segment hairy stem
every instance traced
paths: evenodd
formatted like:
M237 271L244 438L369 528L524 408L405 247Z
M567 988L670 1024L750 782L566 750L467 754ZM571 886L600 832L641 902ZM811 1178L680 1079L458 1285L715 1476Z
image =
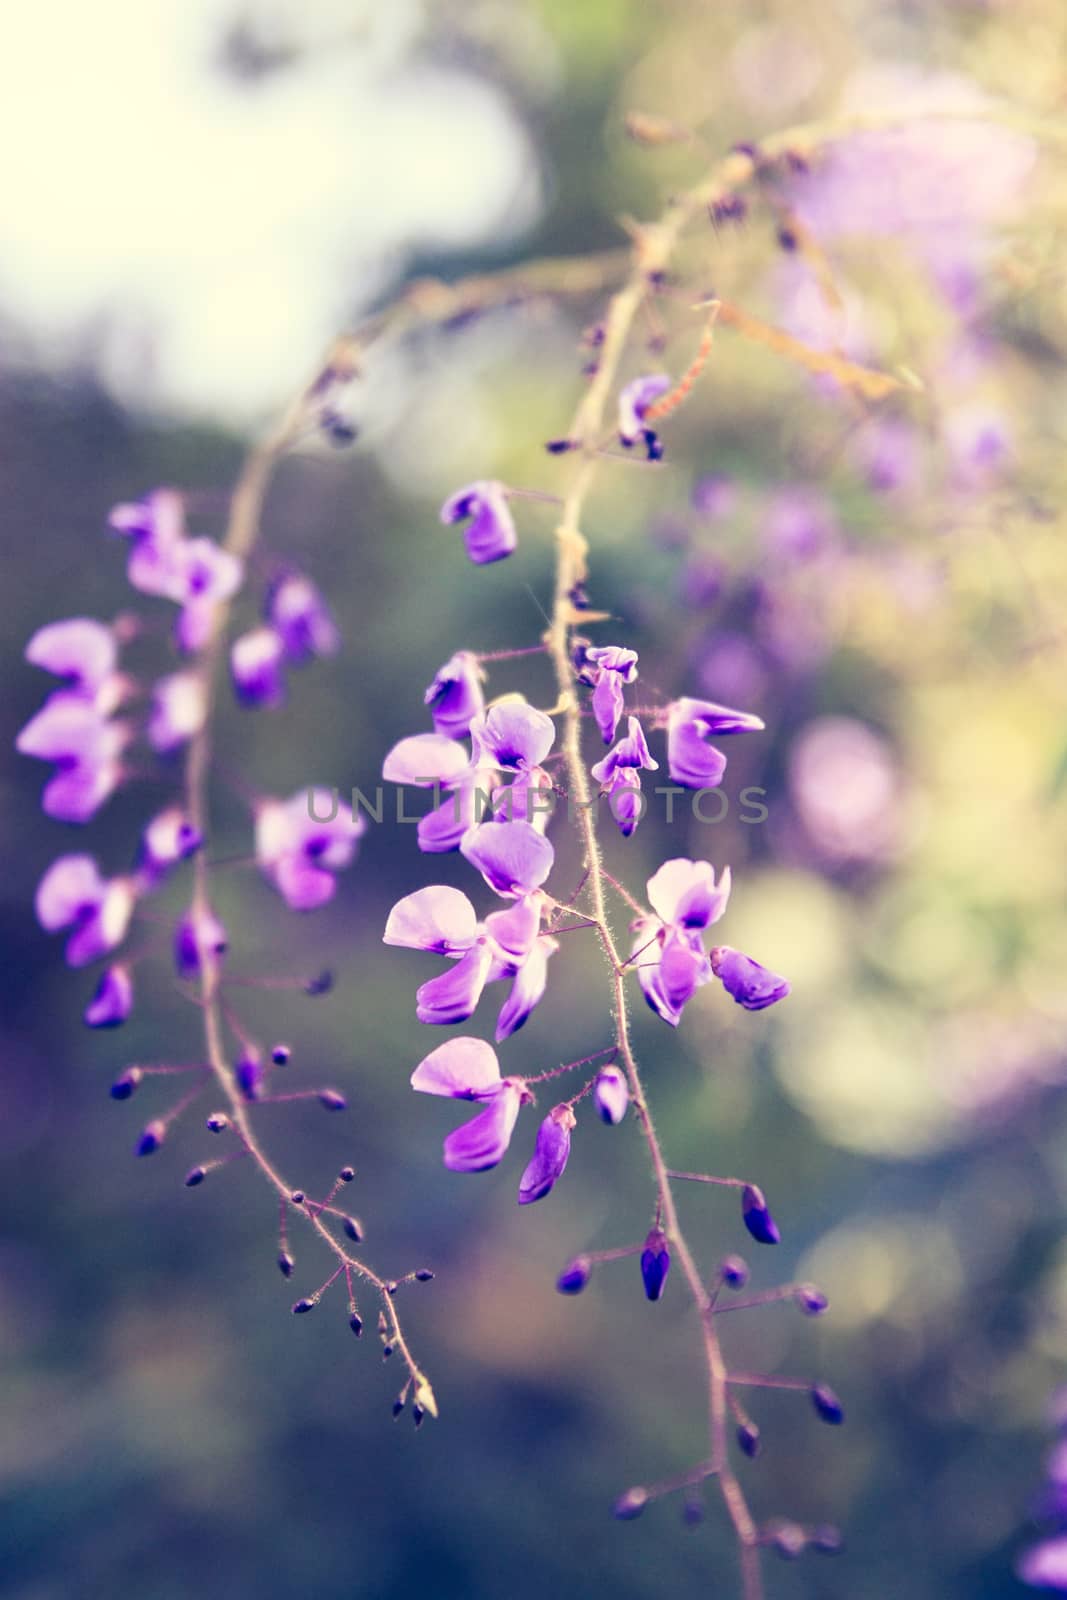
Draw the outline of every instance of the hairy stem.
M602 457L594 447L604 425L605 410L634 321L650 288L650 275L663 270L685 221L699 202L691 195L676 204L663 223L639 235L631 275L609 304L598 371L575 414L570 437L583 451L574 471L557 530L557 560L554 605L546 642L554 668L563 716L563 749L570 790L571 807L581 838L592 915L611 971L612 1003L618 1055L623 1065L652 1166L659 1218L690 1292L699 1320L706 1368L711 1467L741 1548L741 1569L745 1600L760 1600L762 1592L757 1529L740 1486L729 1465L727 1447L727 1368L712 1316L709 1296L679 1220L671 1179L647 1100L631 1039L625 973L608 914L606 884L612 882L603 865L597 831L595 802L581 744L582 723L571 656L571 627L582 618L572 602L573 589L585 579L587 544L579 524ZM749 156L728 157L730 181L740 181Z
M231 1123L245 1149L282 1204L302 1216L337 1259L338 1269L357 1276L377 1293L385 1319L385 1338L401 1357L413 1383L417 1403L436 1416L434 1393L406 1342L388 1282L350 1252L332 1232L316 1209L290 1202L295 1187L282 1176L261 1145L252 1126L248 1106L239 1089L224 1046L220 963L215 952L202 946L199 951L199 999L202 1012L207 1061L226 1102ZM303 430L322 375L317 375L247 458L233 493L225 549L246 561L259 537L262 509L275 467ZM184 776L185 804L190 822L206 838L209 831L209 793L213 724L225 662L225 644L230 605L220 603L211 639L200 660L208 707L202 730L188 745ZM203 848L194 857L194 927L209 907L211 865ZM325 371L334 370L336 357L327 362Z

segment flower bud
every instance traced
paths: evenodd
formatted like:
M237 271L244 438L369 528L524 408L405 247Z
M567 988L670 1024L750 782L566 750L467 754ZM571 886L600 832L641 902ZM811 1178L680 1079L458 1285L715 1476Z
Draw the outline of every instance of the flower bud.
M780 1239L780 1233L768 1209L762 1190L755 1185L745 1184L742 1193L742 1209L743 1221L751 1236L758 1242L768 1244L777 1244Z
M358 1338L362 1336L363 1328L363 1321L357 1312L352 1312L349 1317L349 1325L356 1337Z
M843 1547L843 1538L839 1529L832 1525L823 1525L813 1530L810 1540L811 1548L816 1551L825 1554L838 1554Z
M723 1259L719 1267L719 1273L723 1284L732 1289L739 1290L745 1287L749 1279L749 1269L747 1263L739 1255L731 1254Z
M659 1300L663 1293L670 1266L670 1257L666 1237L661 1228L653 1228L647 1236L640 1260L641 1272L647 1299L653 1302Z
M207 1117L206 1122L206 1127L215 1134L223 1131L229 1127L229 1118L225 1113L219 1112L214 1112Z
M93 997L83 1014L83 1019L86 1025L93 1028L109 1028L121 1025L128 1019L133 1007L133 986L129 968L121 963L107 967L102 974Z
M164 1141L166 1130L165 1123L161 1120L154 1120L147 1124L140 1136L135 1147L135 1154L140 1157L149 1155L158 1150Z
M253 1048L247 1048L235 1065L235 1076L238 1087L244 1099L250 1102L255 1102L261 1098L263 1090L264 1070L260 1056Z
M318 1097L321 1105L325 1108L332 1111L344 1111L347 1107L347 1101L344 1095L332 1088L321 1091Z
M195 1187L200 1185L204 1180L207 1174L205 1168L201 1165L197 1165L190 1169L185 1176L184 1182L186 1187Z
M812 1386L810 1393L812 1404L821 1421L831 1425L839 1425L844 1422L845 1416L843 1405L833 1390L827 1384L817 1383Z
M563 1270L557 1279L557 1289L561 1294L574 1295L580 1293L587 1285L590 1280L593 1265L587 1256L579 1256L570 1262Z
M353 1167L349 1166L345 1166L341 1170L338 1176L341 1181L346 1184L352 1182L355 1176L355 1171Z
M116 1100L125 1100L131 1097L143 1079L143 1073L140 1067L132 1066L124 1070L113 1082L110 1089L111 1097Z
M755 1459L759 1454L762 1448L760 1431L757 1425L749 1421L739 1425L736 1434L737 1442L740 1449L748 1458Z
M282 1043L277 1043L272 1047L271 1054L272 1062L276 1065L280 1066L288 1064L291 1058L291 1049L289 1045Z
M806 1315L815 1316L823 1314L828 1308L829 1304L828 1297L814 1284L806 1283L797 1286L794 1296L797 1304Z
M315 1308L317 1301L312 1298L304 1297L295 1302L291 1309L293 1314L304 1314L310 1312Z
M648 1502L648 1495L645 1489L638 1487L634 1487L624 1493L615 1503L612 1514L619 1520L633 1520L640 1516Z
M364 1237L363 1231L360 1222L355 1218L350 1216L346 1216L343 1221L343 1230L349 1239L356 1243L362 1242Z
M802 1527L794 1522L782 1520L773 1524L769 1531L771 1544L778 1554L788 1560L797 1559L803 1552L807 1544L807 1537Z
M292 1275L295 1265L294 1259L287 1251L281 1250L277 1258L277 1262L279 1269L284 1277L288 1279Z
M593 1093L594 1103L602 1121L610 1125L619 1125L624 1118L629 1104L629 1093L625 1078L619 1068L612 1064L601 1069L597 1077Z

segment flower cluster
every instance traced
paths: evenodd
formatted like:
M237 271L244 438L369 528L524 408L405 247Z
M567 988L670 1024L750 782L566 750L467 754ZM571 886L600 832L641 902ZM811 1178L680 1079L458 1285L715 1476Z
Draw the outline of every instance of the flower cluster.
M150 1079L181 1079L188 1091L145 1123L133 1147L141 1158L159 1151L175 1121L210 1092L221 1095L225 1105L206 1114L206 1129L223 1143L223 1155L190 1168L185 1185L197 1189L211 1171L248 1156L274 1190L280 1217L278 1267L289 1278L296 1267L288 1242L287 1214L297 1211L335 1258L335 1270L321 1287L293 1304L294 1313L311 1311L334 1280L345 1282L350 1326L358 1336L364 1327L355 1299L357 1283L369 1284L381 1300L378 1331L385 1357L399 1350L408 1374L398 1403L411 1399L415 1423L437 1412L433 1392L405 1343L393 1299L401 1284L433 1278L427 1268L395 1281L381 1278L349 1246L363 1242L362 1226L333 1202L356 1173L346 1165L322 1199L287 1185L261 1149L251 1113L259 1103L310 1100L333 1112L345 1110L345 1096L334 1087L288 1087L293 1051L286 1043L263 1044L240 1015L223 965L230 939L211 903L207 793L210 766L208 738L230 607L245 579L247 551L232 526L226 543L186 534L183 497L171 489L113 510L110 527L130 543L126 576L137 593L178 607L172 634L178 661L153 677L127 670L119 656L153 631L147 621L127 613L111 624L81 617L45 625L32 636L25 658L62 681L18 736L18 750L54 765L42 799L45 812L64 823L87 824L114 791L157 764L153 777L174 790L168 802L146 821L128 869L108 876L91 855L80 851L62 855L45 871L36 892L36 917L45 931L65 933L68 965L101 968L83 1017L90 1028L116 1028L128 1020L135 1003L135 969L153 957L153 942L130 948L144 901L186 862L193 874L191 896L171 927L172 964L205 1018L202 1060L129 1065L113 1080L111 1095L125 1103ZM309 913L334 897L337 874L353 862L365 821L334 800L328 814L322 793L304 788L288 799L260 796L251 801L254 865L291 910ZM237 700L247 706L275 706L284 698L283 670L336 651L340 635L316 586L300 572L287 567L266 587L262 624L237 637L229 652ZM242 976L241 984L326 994L333 980L325 973L314 976Z

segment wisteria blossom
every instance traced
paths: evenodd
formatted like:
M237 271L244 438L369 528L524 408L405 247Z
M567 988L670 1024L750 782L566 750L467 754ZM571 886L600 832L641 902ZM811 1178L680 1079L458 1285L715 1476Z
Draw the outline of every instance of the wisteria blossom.
M42 793L43 812L58 821L87 823L124 780L123 755L132 738L132 729L124 722L103 716L91 702L65 690L56 691L19 734L15 746L21 753L55 764L55 772Z
M468 651L458 651L438 671L425 693L425 703L430 708L436 732L452 739L463 738L469 733L472 720L483 712L485 703L482 688L484 674L475 655Z
M119 646L114 628L90 618L79 617L45 625L32 636L25 649L25 660L64 680L66 692L91 702L97 709L105 713L114 709L121 694L123 681L117 674Z
M465 1036L451 1039L426 1056L411 1075L412 1087L421 1092L484 1103L485 1110L447 1136L444 1142L444 1163L451 1171L480 1172L496 1166L508 1149L520 1109L529 1096L521 1079L501 1077L496 1053L485 1041Z
M128 1019L133 1010L134 996L132 974L129 966L123 963L116 963L104 969L92 998L82 1014L86 1025L95 1029L118 1027Z
M624 686L633 683L637 677L638 652L622 646L588 647L584 653L585 669L590 669L593 685L592 706L604 743L609 745L614 738L624 704Z
M608 798L613 817L624 837L629 837L637 826L643 807L639 773L643 770L658 770L659 764L651 757L640 721L635 715L628 718L628 732L601 761L591 768L591 775L602 785L602 791Z
M255 815L255 852L258 865L293 911L309 911L326 903L336 892L336 873L352 864L358 841L366 831L367 822L336 797L313 789L304 789L284 801L269 799L258 802ZM320 813L330 810L328 820L319 820Z
M519 1185L518 1200L520 1205L530 1204L544 1198L563 1174L569 1158L571 1146L571 1134L576 1124L576 1118L570 1105L562 1104L553 1108L539 1126L534 1154L524 1171Z
M295 666L334 655L340 647L340 633L331 611L319 589L306 575L294 569L286 569L272 582L265 597L264 614L266 623L278 637L287 662Z
M685 697L671 703L667 713L668 768L672 780L688 788L700 789L717 787L722 781L727 763L725 755L709 742L711 738L764 729L764 723L759 717L707 701Z
M147 737L154 750L162 754L173 752L198 734L203 727L207 711L207 687L201 673L191 670L176 672L156 681L153 692L152 707L147 730Z
M508 503L506 487L496 480L480 480L459 489L445 501L440 510L440 521L446 525L467 524L462 535L469 560L480 565L495 562L513 553L517 546L517 533Z
M671 388L672 379L666 374L653 374L634 379L620 391L618 403L618 430L620 442L629 448L643 437L650 448L655 444L655 434L646 427L645 420L651 405Z
M94 859L84 853L60 857L47 870L36 891L35 906L38 922L47 931L69 930L66 952L67 964L73 967L83 966L116 949L125 937L135 905L135 890L132 880L125 878L104 879Z

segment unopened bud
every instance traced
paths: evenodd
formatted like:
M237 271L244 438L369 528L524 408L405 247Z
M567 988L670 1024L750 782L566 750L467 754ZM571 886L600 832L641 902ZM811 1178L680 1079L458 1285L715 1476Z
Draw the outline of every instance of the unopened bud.
M831 1425L839 1425L844 1422L845 1416L843 1405L833 1390L826 1384L818 1383L813 1385L810 1391L811 1402L820 1420Z
M161 1120L154 1120L145 1126L135 1147L135 1154L140 1157L149 1155L158 1150L164 1141L166 1130L165 1123Z
M201 1165L196 1165L187 1172L184 1181L186 1187L194 1187L199 1186L207 1175L205 1167Z
M343 1229L346 1235L354 1242L359 1243L363 1241L364 1236L362 1228L358 1220L354 1217L346 1216L343 1222Z
M363 1332L363 1320L356 1312L352 1312L349 1317L349 1325L354 1334L357 1338L361 1337Z
M724 1284L731 1289L739 1290L747 1284L749 1277L749 1269L747 1263L739 1255L731 1254L724 1258L719 1267L720 1276Z
M295 1266L294 1258L288 1252L283 1250L278 1253L277 1262L279 1269L285 1278L291 1277Z
M759 1455L761 1448L760 1430L755 1423L745 1422L738 1426L736 1436L738 1445L743 1454L751 1459L755 1459Z
M347 1100L340 1092L332 1089L327 1089L320 1092L318 1097L321 1105L325 1108L332 1111L344 1111L347 1107Z
M115 1079L110 1088L111 1097L117 1100L125 1100L131 1097L143 1079L143 1072L139 1067L131 1066L126 1069Z
M743 1221L751 1236L758 1242L768 1244L777 1244L780 1239L780 1233L769 1211L762 1190L756 1185L746 1184L742 1191L742 1209Z
M435 1275L431 1269L425 1268L417 1269L414 1275L417 1282L428 1282L433 1280Z
M648 1502L648 1495L646 1490L640 1487L634 1487L627 1491L617 1499L613 1508L613 1514L619 1520L633 1520L640 1516Z
M592 1271L592 1264L588 1256L579 1256L565 1267L557 1279L557 1290L561 1293L571 1295L579 1294L588 1284Z
M229 1127L229 1118L223 1112L216 1112L209 1115L206 1120L206 1127L215 1134L225 1130Z
M318 1302L314 1298L304 1297L295 1302L291 1309L294 1314L304 1314L313 1310Z
M291 1049L288 1044L278 1043L273 1046L271 1052L271 1059L274 1064L280 1066L288 1064L291 1058Z
M666 1236L660 1228L653 1228L647 1236L640 1260L640 1267L646 1295L649 1301L658 1301L662 1296L670 1267L670 1255L667 1245Z
M355 1178L355 1171L353 1167L349 1166L344 1166L341 1170L338 1176L343 1183L350 1183Z
M332 989L334 980L333 974L329 969L325 969L305 983L305 992L310 996L314 997L324 995Z
M829 1302L827 1296L813 1284L802 1284L797 1287L794 1297L798 1305L806 1315L815 1316L823 1314L828 1308Z

